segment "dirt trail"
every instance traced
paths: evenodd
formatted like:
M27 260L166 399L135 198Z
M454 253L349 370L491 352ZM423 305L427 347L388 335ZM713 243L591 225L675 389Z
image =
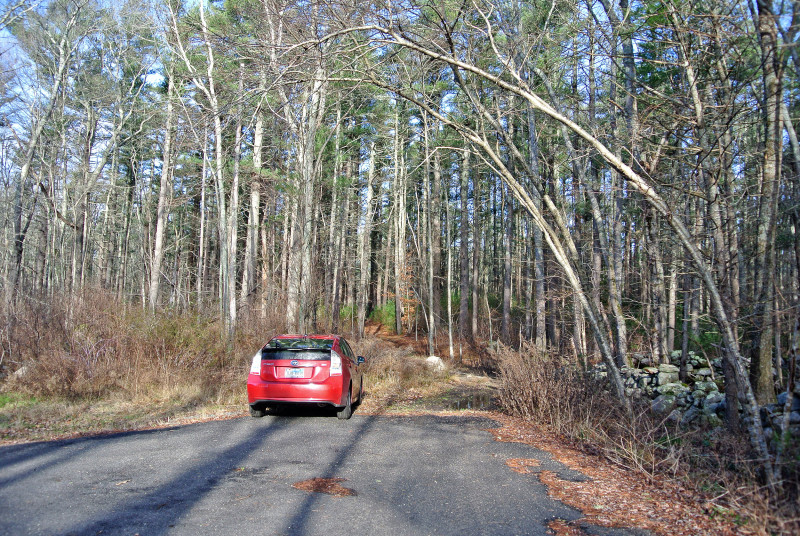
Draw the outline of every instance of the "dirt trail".
M416 335L412 333L400 335L396 334L388 327L375 321L366 321L365 326L365 335L376 337L391 344L397 348L411 348L416 355L426 358L429 354L427 334ZM482 373L486 372L485 367L485 351L467 345L455 348L456 355L454 360L457 364L458 370L465 368L473 371ZM447 361L449 354L446 337L437 337L434 355L438 356Z
M374 336L379 338L399 348L411 347L418 355L424 356L428 356L427 345L427 337L417 338L413 335L408 334L400 335L396 334L388 327L380 323L368 320L365 324L365 335Z
M379 397L373 400L366 396L365 404L367 411L386 412L430 412L470 410L489 410L496 409L496 398L499 385L497 379L480 369L469 367L466 362L449 363L446 353L436 353L449 365L444 376L433 382L424 381L417 385L404 385L386 397ZM376 322L366 322L365 327L365 335L379 339L399 349L409 350L414 354L405 358L411 363L418 363L407 370L411 370L415 366L423 370L428 369L431 365L425 362L429 354L427 336L417 338L414 334L398 335L386 326ZM374 408L372 402L378 403Z

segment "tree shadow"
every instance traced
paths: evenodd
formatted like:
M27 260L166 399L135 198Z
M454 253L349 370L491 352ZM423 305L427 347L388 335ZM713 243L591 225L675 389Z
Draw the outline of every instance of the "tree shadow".
M79 455L85 455L87 451L97 445L97 440L104 440L141 435L146 435L169 430L176 427L128 432L102 433L86 437L52 441L45 441L0 447L0 470L7 471L12 471L13 466L26 463L32 463L30 468L19 472L13 476L0 479L0 488L19 482L33 474L64 463ZM45 461L33 461L44 457L50 457Z
M254 451L260 448L270 437L286 427L288 421L277 419L266 427L255 428L247 435L233 445L201 464L194 465L177 476L146 493L121 504L114 505L113 510L104 515L79 526L74 526L62 532L66 534L89 534L112 533L128 530L133 526L142 527L145 533L152 535L167 534L174 524L214 488L220 480L238 466Z

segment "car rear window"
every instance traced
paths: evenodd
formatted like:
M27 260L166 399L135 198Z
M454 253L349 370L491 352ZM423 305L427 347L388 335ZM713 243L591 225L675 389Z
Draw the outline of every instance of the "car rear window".
M276 360L287 359L318 360L330 360L330 352L334 342L334 339L299 339L274 339L268 342L266 346L262 349L262 359L272 359Z

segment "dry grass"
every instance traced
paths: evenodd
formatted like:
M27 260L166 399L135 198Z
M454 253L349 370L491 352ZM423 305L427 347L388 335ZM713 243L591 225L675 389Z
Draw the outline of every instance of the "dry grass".
M356 343L358 353L366 357L365 382L367 394L361 409L366 412L384 411L390 409L408 409L416 400L433 398L447 390L447 383L451 373L447 367L442 370L436 370L427 364L425 359L416 355L413 346L399 346L375 336L369 336Z
M243 413L246 408L245 380L251 356L271 330L259 321L243 321L235 339L226 344L214 314L190 314L152 313L120 302L100 292L94 292L81 299L53 299L47 307L34 303L21 303L10 315L0 318L4 328L2 369L0 377L0 441L44 439L79 433L103 432L164 425L171 422L187 422L204 415L209 417Z
M207 314L154 313L122 303L99 291L78 300L54 299L48 307L33 303L21 303L11 315L0 318L5 334L0 372L0 441L40 440L71 435L145 428L209 418L247 414L245 382L252 354L282 326L253 317L241 318L234 341L224 342L215 310ZM353 344L358 354L367 356L365 379L367 396L359 411L370 412L405 409L448 390L449 370L433 371L401 337L389 343L375 335Z
M122 392L129 398L151 397L154 390L169 392L174 388L207 380L209 389L216 389L220 379L230 373L232 368L246 365L246 354L231 360L231 347L235 356L240 340L232 341L230 349L223 341L215 318L199 315L152 314L141 309L126 307L107 296L97 293L80 300L53 300L53 305L44 309L20 306L14 318L6 320L11 327L7 354L11 357L7 363L10 376L5 383L13 390L39 397L61 397L71 399L99 397Z
M156 428L213 419L247 415L245 404L215 404L210 401L200 401L187 390L174 390L169 398L148 398L133 400L111 395L101 399L86 399L82 400L53 398L37 399L14 394L4 396L12 400L0 407L0 443L47 440L93 434Z

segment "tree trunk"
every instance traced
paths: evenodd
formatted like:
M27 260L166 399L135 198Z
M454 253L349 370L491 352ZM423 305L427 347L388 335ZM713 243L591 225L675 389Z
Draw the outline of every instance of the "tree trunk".
M505 192L505 212L503 244L504 249L503 264L503 281L501 335L502 341L507 345L511 345L512 341L511 328L512 276L512 248L514 233L513 222L514 224L514 212L513 197L509 192Z
M377 157L374 140L369 145L369 167L368 171L364 205L364 224L359 231L359 244L358 248L359 258L359 283L357 288L358 300L358 310L357 325L359 338L363 338L365 320L367 315L368 297L368 284L370 280L371 258L371 245L370 236L372 228L373 206L373 182L375 174L375 161Z
M468 146L464 152L460 177L460 215L459 280L459 293L460 297L459 308L459 337L461 341L468 340L470 332L468 328L469 318L469 252L468 248L469 236L468 192L469 188L469 180L471 172L470 165L470 150Z
M149 291L149 304L152 312L157 308L162 264L164 256L164 240L166 231L168 208L172 198L172 174L173 170L172 155L172 146L174 111L173 101L174 89L174 77L168 72L168 85L166 99L166 122L165 126L160 183L156 220L156 225Z
M442 199L442 170L440 152L436 149L433 153L433 177L430 214L432 229L432 235L429 247L432 253L432 271L433 291L432 295L434 320L437 327L441 324L443 318L442 309L442 213L441 203ZM439 131L435 128L439 123L434 123L434 132Z
M253 134L253 168L250 174L250 198L245 245L241 293L242 300L251 305L255 297L256 285L258 243L259 239L258 227L261 220L260 216L261 194L261 177L263 154L264 132L264 114L262 108L260 101L254 113L255 117L255 124ZM266 85L266 74L262 72L259 78L259 93L265 91Z
M482 238L481 215L483 203L481 188L482 182L477 172L474 174L473 213L473 250L471 271L472 285L472 305L471 328L471 336L473 341L477 341L479 337L479 326L478 322L479 314L479 296L481 265ZM488 310L485 313L490 314Z
M431 356L436 355L435 342L437 330L436 309L437 311L435 289L436 283L434 275L435 271L434 236L434 220L438 220L439 215L434 212L434 195L430 186L431 166L431 156L429 134L428 115L423 110L423 122L425 158L423 181L423 187L426 204L425 210L426 214L426 225L427 245L425 249L428 304L427 308L428 322L428 351Z
M774 248L777 200L780 187L780 161L782 153L782 135L780 102L782 91L782 69L778 55L777 22L769 0L758 0L758 29L760 37L764 90L764 151L762 166L754 276L755 284L754 292L755 304L753 315L754 322L751 340L751 355L750 378L758 402L764 404L774 402L775 394L772 375L773 325L772 319L773 311L775 263Z

